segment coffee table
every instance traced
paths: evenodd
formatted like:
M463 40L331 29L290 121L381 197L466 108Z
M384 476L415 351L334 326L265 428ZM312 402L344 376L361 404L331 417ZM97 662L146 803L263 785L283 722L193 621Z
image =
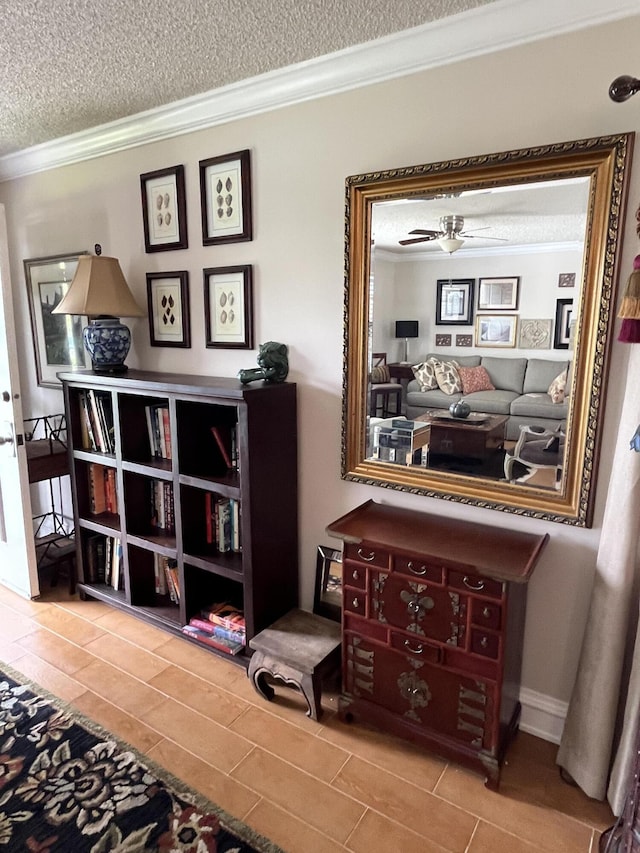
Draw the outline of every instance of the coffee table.
M429 459L436 457L433 461L441 461L445 458L454 457L484 461L496 452L503 449L508 415L487 415L486 419L478 420L455 419L443 413L429 417L431 432L429 446Z

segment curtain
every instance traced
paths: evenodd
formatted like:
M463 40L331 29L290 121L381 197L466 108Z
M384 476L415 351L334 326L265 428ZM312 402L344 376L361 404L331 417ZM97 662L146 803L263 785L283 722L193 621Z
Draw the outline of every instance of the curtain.
M605 509L590 608L576 680L571 699L557 760L589 797L600 799L608 798L614 814L619 815L622 810L635 750L635 736L640 698L640 634L638 628L640 566L638 556L640 537L640 453L630 449L630 442L640 422L640 346L631 346L630 351L625 392Z

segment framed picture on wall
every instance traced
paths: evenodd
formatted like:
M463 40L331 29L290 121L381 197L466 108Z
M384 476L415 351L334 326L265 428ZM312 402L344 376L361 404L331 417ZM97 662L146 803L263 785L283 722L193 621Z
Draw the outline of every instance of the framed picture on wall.
M436 325L472 325L473 319L474 279L437 280Z
M202 232L203 246L252 240L251 179L250 152L249 149L207 159L199 162L200 176Z
M253 348L253 302L252 265L204 269L205 335L207 348L228 348L249 349Z
M190 333L188 271L164 272L146 273L147 285L148 315L150 333L150 342L152 346L160 346L190 348Z
M479 278L478 311L514 310L518 308L519 288L520 277L496 277L492 278Z
M184 167L179 165L172 167L140 175L145 247L146 253L188 248Z
M476 325L475 346L480 347L515 347L518 315L502 314L498 315L488 314L483 315L477 314L476 319Z
M569 349L571 333L571 324L573 312L573 299L558 299L556 302L556 312L554 334L554 343L553 345L555 349Z
M30 315L34 348L37 382L40 387L60 388L61 384L57 378L57 372L74 368L87 368L91 366L88 354L83 343L83 329L88 323L87 316L52 314L53 309L58 305L69 289L78 264L78 256L89 253L83 252L24 260L25 277L28 293Z

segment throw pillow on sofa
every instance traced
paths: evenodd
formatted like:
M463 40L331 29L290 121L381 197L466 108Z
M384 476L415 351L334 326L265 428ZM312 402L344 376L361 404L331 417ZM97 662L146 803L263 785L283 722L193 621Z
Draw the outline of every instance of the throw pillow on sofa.
M438 388L438 384L435 371L436 359L430 358L424 362L411 366L414 376L420 385L420 391L428 391Z
M565 394L567 379L567 370L565 370L554 378L547 392L551 398L553 403L563 403L565 399Z
M459 366L457 369L461 379L462 387L462 392L466 394L484 391L491 391L496 389L492 383L487 370L483 366L471 367L465 367Z
M435 373L439 389L448 396L462 391L462 384L457 363L454 361L448 362L436 361Z

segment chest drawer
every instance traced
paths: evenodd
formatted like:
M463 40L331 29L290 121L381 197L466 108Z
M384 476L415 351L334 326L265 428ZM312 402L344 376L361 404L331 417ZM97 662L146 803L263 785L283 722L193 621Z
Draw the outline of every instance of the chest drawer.
M466 592L475 592L498 599L502 599L504 594L504 584L496 580L472 573L467 573L460 571L450 570L448 574L448 583L450 587L462 590Z
M363 590L355 589L348 587L344 587L343 596L343 608L345 612L357 614L361 616L367 616L366 607L367 601L366 592Z
M480 629L473 628L471 631L471 651L497 661L499 656L500 642L499 634L487 632Z
M502 608L500 604L489 601L478 599L471 599L471 620L474 625L491 628L497 630L501 629L502 617Z
M428 581L439 584L443 584L444 572L444 567L433 560L412 556L401 556L399 555L394 557L394 570L405 574L410 577Z
M350 561L345 561L343 565L343 583L348 586L360 589L366 589L366 583L367 569L361 564L353 563Z
M363 542L359 544L347 543L344 550L344 558L355 563L359 563L365 566L371 566L388 570L390 562L390 552L373 544Z

